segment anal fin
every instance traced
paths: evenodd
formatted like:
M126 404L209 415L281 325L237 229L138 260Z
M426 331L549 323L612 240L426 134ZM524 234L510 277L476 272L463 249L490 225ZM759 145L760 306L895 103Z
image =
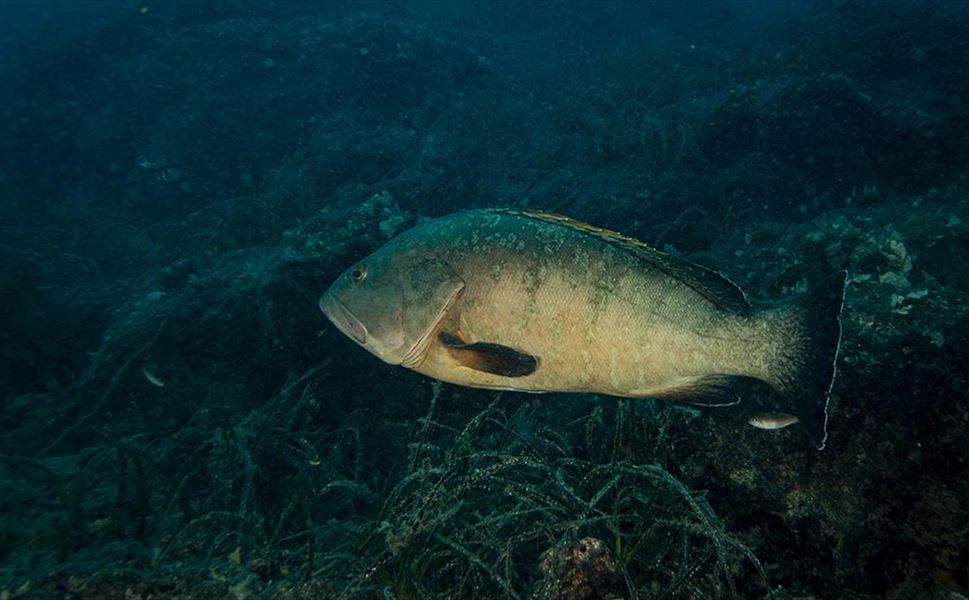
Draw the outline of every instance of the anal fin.
M751 378L743 376L723 374L714 374L697 377L689 378L663 389L655 391L651 395L657 398L706 407L717 407L732 406L740 403L744 391L750 386Z

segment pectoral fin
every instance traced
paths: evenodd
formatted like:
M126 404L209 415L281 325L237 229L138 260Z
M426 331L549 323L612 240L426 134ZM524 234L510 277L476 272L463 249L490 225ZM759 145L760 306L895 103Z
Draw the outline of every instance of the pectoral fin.
M446 333L440 333L439 339L454 359L462 365L468 368L505 377L520 377L532 374L537 369L538 358L510 347L498 344L485 342L465 343L457 337Z

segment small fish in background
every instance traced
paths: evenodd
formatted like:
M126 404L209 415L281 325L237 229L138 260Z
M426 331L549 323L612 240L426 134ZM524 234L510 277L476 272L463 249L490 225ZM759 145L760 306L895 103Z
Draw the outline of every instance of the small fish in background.
M165 387L165 382L160 377L147 367L143 367L142 372L147 381L153 385L159 387Z
M753 416L748 420L748 424L756 428L768 430L773 430L782 429L797 423L799 420L797 416L789 414L788 413L764 413Z
M492 209L465 211L425 222L398 236L342 274L321 297L319 307L340 331L387 363L401 365L437 379L470 387L533 392L592 392L624 397L647 397L687 402L735 402L738 379L754 378L769 384L780 397L780 406L796 418L819 450L825 446L828 402L836 371L846 273L833 274L810 294L780 307L754 308L736 285L711 269L665 254L639 241L559 215L535 211Z

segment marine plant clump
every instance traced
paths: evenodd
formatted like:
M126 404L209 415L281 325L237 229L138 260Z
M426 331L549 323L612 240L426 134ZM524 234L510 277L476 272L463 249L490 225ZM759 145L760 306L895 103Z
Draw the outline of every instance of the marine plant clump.
M657 420L656 410L637 411L624 400L609 429L598 409L560 429L537 425L526 404L510 414L499 408L500 396L458 431L436 420L437 390L409 448L405 474L387 496L380 516L356 551L365 557L356 576L345 582L340 597L440 598L469 597L547 598L732 597L738 594L736 578L742 572L766 582L763 568L747 547L726 531L701 493L691 491L661 466L628 461L629 420ZM601 460L595 458L592 448L608 449Z

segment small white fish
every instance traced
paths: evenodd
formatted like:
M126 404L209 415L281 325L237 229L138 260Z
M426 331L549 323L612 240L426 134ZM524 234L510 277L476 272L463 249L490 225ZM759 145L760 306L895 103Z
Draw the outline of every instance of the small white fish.
M747 421L752 426L760 429L771 430L782 429L798 422L799 420L797 416L784 413L763 413L754 416Z
M158 387L165 387L165 382L154 373L146 367L142 367L142 372L146 379L152 384Z

